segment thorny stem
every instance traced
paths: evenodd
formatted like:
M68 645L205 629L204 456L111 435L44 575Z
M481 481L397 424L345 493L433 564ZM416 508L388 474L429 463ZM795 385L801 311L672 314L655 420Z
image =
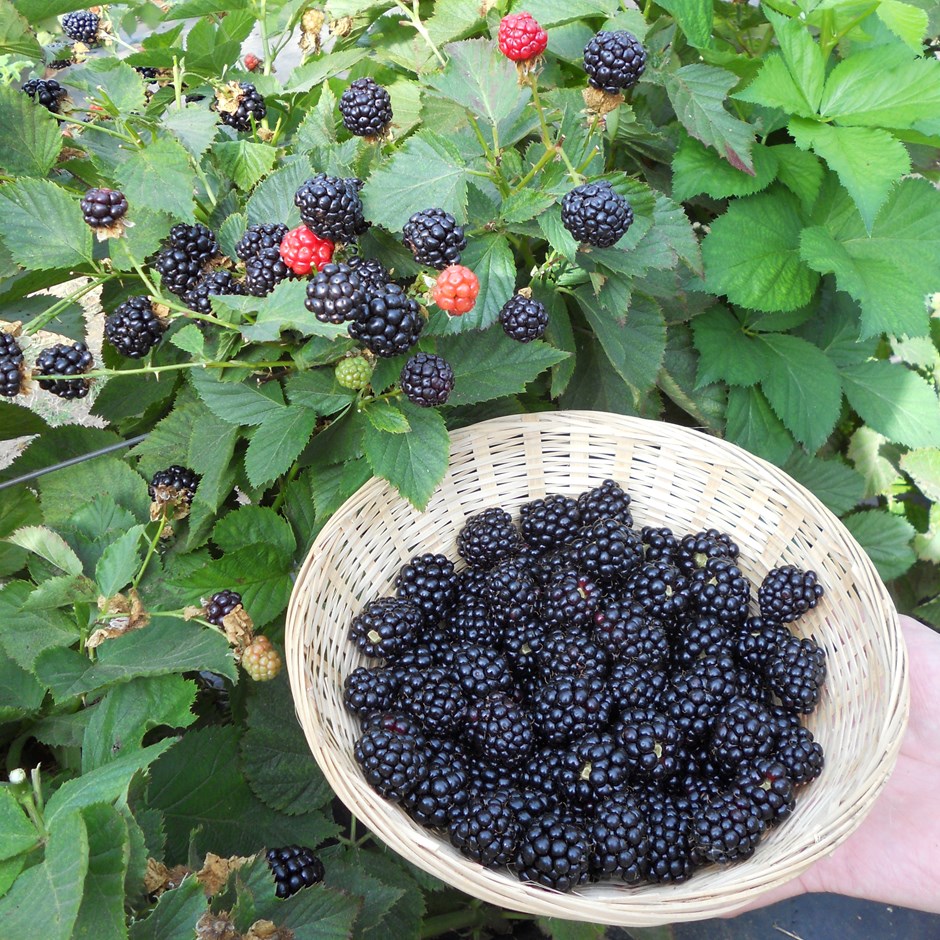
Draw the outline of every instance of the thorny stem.
M78 376L74 375L45 375L41 377L45 380L74 380L78 378L100 378L131 375L136 374L153 374L159 376L161 372L198 368L247 368L253 371L278 368L292 367L293 363L288 361L266 362L245 362L237 360L230 361L190 362L143 367L135 369L115 370L108 369L90 370Z
M132 582L131 589L137 588L155 552L167 520L165 507L157 521L157 526L155 534L151 540L144 560Z
M422 37L442 66L446 65L446 60L441 53L432 39L420 17L418 4L420 0L414 0L411 9L401 0L396 0L396 5L408 18L415 29Z
M537 82L532 80L530 86L534 105L538 113L542 143L546 148L560 155L568 170L569 176L576 185L581 183L583 178L572 163L561 142L553 143L551 137L537 88Z
M98 131L107 135L115 137L136 146L134 139L128 134L121 133L110 128L106 127L99 123L85 122L66 115L53 115L63 122Z
M262 45L263 65L263 75L270 75L272 66L271 59L271 52L266 20L267 8L267 0L259 0L259 15L258 19Z

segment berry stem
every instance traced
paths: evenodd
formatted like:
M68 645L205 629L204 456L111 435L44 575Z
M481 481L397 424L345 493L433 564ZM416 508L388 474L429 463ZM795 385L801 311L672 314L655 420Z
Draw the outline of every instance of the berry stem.
M516 194L527 186L532 180L555 156L555 149L546 147L545 151L537 162L523 178L512 190L512 194Z
M81 374L80 378L102 378L140 374L153 374L158 376L163 372L199 368L210 368L214 369L231 368L246 368L252 371L264 369L287 368L292 368L294 363L287 361L265 362L247 362L236 360L224 361L194 362L177 363L121 370L105 369L90 370ZM74 380L77 375L42 375L43 380Z
M396 0L396 5L408 18L414 28L422 37L442 66L446 66L447 62L437 47L424 24L420 19L419 6L419 0L414 0L411 9L401 0Z
M56 318L62 310L72 303L103 284L107 281L112 279L113 275L106 275L99 278L92 279L90 283L60 299L30 321L24 327L22 332L26 335L31 335L39 331L47 324Z
M124 134L102 125L98 123L87 122L78 120L69 116L54 114L54 116L64 123L76 125L85 128L89 128L119 139L131 144L137 146L133 138L128 134Z
M158 520L155 520L157 524L154 536L150 540L147 553L140 567L131 584L131 590L135 590L138 586L155 552L166 523L166 509L164 509Z
M271 75L271 52L267 24L267 0L259 0L258 20L260 35L262 46L263 70L264 75Z

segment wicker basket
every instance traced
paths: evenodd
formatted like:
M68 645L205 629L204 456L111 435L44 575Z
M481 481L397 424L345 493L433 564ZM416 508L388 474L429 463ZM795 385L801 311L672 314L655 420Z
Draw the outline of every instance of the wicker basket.
M814 496L773 466L732 445L673 425L600 413L560 412L490 420L453 433L449 471L425 512L418 512L382 480L373 480L346 502L320 533L298 577L288 612L286 651L295 704L311 750L335 792L356 816L402 857L468 894L507 908L555 917L626 926L646 926L705 918L736 909L767 890L793 878L844 840L860 824L893 769L906 721L908 702L906 655L895 610L868 557L840 523ZM415 823L368 787L352 756L359 722L345 711L342 700L343 678L365 661L346 637L349 621L368 601L391 590L398 569L419 551L441 552L456 560L455 537L467 515L497 504L511 511L525 501L553 492L575 494L612 477L630 491L636 524L668 525L680 533L714 526L733 533L741 548L744 572L757 582L775 564L792 563L815 569L827 592L818 608L793 627L812 632L828 653L829 676L820 706L807 723L825 749L827 765L821 778L802 791L793 818L767 836L753 858L737 865L700 870L686 884L633 887L604 883L562 894L516 880L509 872L485 869L460 855L445 839Z

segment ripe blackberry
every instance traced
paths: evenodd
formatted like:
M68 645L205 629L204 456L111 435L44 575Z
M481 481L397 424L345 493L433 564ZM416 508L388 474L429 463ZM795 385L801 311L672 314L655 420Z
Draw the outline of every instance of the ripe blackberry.
M541 683L538 677L537 655L546 636L546 626L537 616L528 616L516 621L511 621L501 626L498 643L513 670L521 692L525 694L535 690Z
M128 210L128 201L122 192L105 188L93 188L86 191L80 202L80 206L84 221L93 228L100 228L111 227L119 220L125 216Z
M639 801L629 794L621 793L606 800L596 807L589 833L592 845L589 861L590 875L595 879L614 877L628 884L638 884L646 879L650 843L647 819Z
M135 71L139 73L141 76L149 81L152 81L158 78L160 70L156 67L138 66L134 66Z
M689 579L677 568L667 562L657 561L643 564L635 569L626 582L626 589L632 596L635 601L642 605L647 612L659 618L670 619L677 617L687 608L690 600L690 588Z
M753 763L756 759L767 756L772 752L775 742L770 715L760 704L740 697L734 697L716 715L711 734L711 752L716 761L729 771L734 772L744 764Z
M60 102L67 97L67 91L54 79L32 79L23 84L22 91L52 113L60 113Z
M533 753L528 761L518 770L519 785L528 791L537 794L550 804L548 808L554 808L560 800L567 800L568 795L559 791L559 772L561 768L563 751L555 746L547 746L539 749Z
M656 667L645 665L635 661L619 661L612 666L608 679L608 685L614 709L618 711L654 708L667 684L667 676Z
M457 552L473 568L489 569L503 559L516 555L521 549L521 540L509 514L502 509L494 507L469 517L458 534L457 541Z
M658 791L648 791L643 796L641 805L646 816L649 836L647 879L654 883L680 883L686 881L692 874L696 866L692 859L689 837L689 822L681 800Z
M235 247L236 255L239 259L246 262L255 257L264 249L277 248L288 231L288 226L282 223L260 223L248 227Z
M501 561L488 572L484 590L489 609L496 621L502 623L519 620L532 615L539 596L538 588L526 569L518 560L512 558Z
M561 572L548 582L543 591L542 615L546 622L553 625L581 628L588 628L593 622L595 612L600 601L601 593L597 585L587 576L570 569Z
M180 500L187 504L191 504L197 489L200 478L194 471L179 465L173 465L154 474L148 486L149 498L154 501L165 502Z
M237 592L230 590L223 590L212 595L205 607L206 613L206 621L219 627L223 625L223 619L231 613L238 607L242 605L242 596Z
M581 494L577 501L582 524L586 526L604 519L616 519L629 528L633 524L633 518L629 508L632 499L615 480L607 479L600 485Z
M626 600L612 600L595 613L593 639L606 650L611 658L637 663L641 665L658 667L665 662L669 654L669 640L663 623L656 618L650 617L640 605Z
M366 300L366 296L358 277L348 265L341 262L325 264L307 284L305 306L320 322L338 324L361 317Z
M776 621L756 616L747 619L743 625L733 634L732 641L734 655L741 664L753 670L763 671L775 653L778 646L791 637L790 631Z
M670 719L676 723L688 739L701 739L710 732L712 724L720 709L737 691L735 664L730 656L706 656L688 671L674 675L660 696L659 707Z
M214 234L204 226L198 223L194 225L179 224L172 227L166 246L156 255L153 265L161 276L161 283L166 289L180 297L195 286L201 275L203 267L218 254L218 244Z
M461 645L468 644L495 647L499 646L502 635L502 625L491 612L488 602L482 598L464 597L465 598L445 615L444 624L445 633L456 644Z
M801 638L793 636L781 643L766 666L766 677L771 690L785 707L804 714L812 712L818 703L821 689L825 681L827 672L825 652L810 638Z
M408 691L409 682L407 678L403 680L399 692L398 700L402 708L418 720L427 732L434 735L453 736L464 719L467 707L467 699L458 683L454 681L449 672L441 667L429 670L421 678L413 692Z
M470 764L471 784L470 782L471 791L476 794L487 794L502 790L511 791L517 787L518 781L517 770L496 766L476 754Z
M641 529L640 537L644 550L644 557L646 562L663 561L674 564L678 545L678 541L670 528L666 527L656 527L646 526Z
M699 808L691 819L690 832L694 854L703 860L724 863L745 859L752 855L766 828L757 808L746 795L739 791L730 791L717 795L707 804Z
M465 738L473 749L495 766L511 769L523 763L533 748L534 736L528 715L522 707L506 693L501 692L492 694L468 707L463 716L463 725Z
M387 90L369 77L353 80L342 93L339 103L339 110L342 116L344 125L353 135L366 138L377 138L383 135L392 121L393 115L390 96Z
M800 726L789 733L779 738L773 753L773 759L784 766L787 776L796 787L810 782L818 777L824 767L824 753L822 747L807 728Z
M449 832L451 843L467 857L483 866L495 868L508 864L513 858L520 837L519 825L510 803L511 797L509 790L501 790L493 793L477 795L469 800L462 811L451 823Z
M222 123L240 132L252 131L252 125L259 125L266 116L266 107L263 96L259 93L253 84L245 82L237 82L239 93L235 111L220 110L220 116Z
M527 789L520 784L520 786L508 788L509 798L508 804L512 809L520 826L524 829L529 827L536 819L557 806L556 800L549 795Z
M394 668L404 677L415 670L426 670L440 664L441 659L440 650L436 644L429 644L425 642L419 642L418 644L408 648L388 658L386 663L390 668ZM421 636L422 641L426 639Z
M507 660L497 651L480 645L470 644L454 649L449 665L454 676L469 699L480 700L498 692L510 691L514 684Z
M39 387L65 400L72 400L86 397L91 388L89 380L80 378L45 379L41 376L79 376L91 369L94 365L93 358L85 343L78 342L71 344L57 344L42 351L36 359L34 374L39 378Z
M633 769L630 756L618 738L609 732L591 732L573 743L566 752L562 752L556 772L556 784L567 799L590 811L600 802L609 799L624 790L632 775Z
M516 62L526 62L540 55L547 48L548 38L547 33L529 13L521 12L504 16L500 21L497 38L500 51L509 59Z
M605 650L586 635L575 631L567 632L556 630L547 635L536 650L536 661L543 680L547 682L562 676L594 676L602 679L606 678L609 668L608 656Z
M457 580L453 563L443 555L426 553L413 558L400 570L396 583L396 596L417 606L428 624L436 624L454 605Z
M65 33L71 40L88 44L93 43L96 39L99 31L100 19L98 15L89 10L72 12L65 15L62 20L62 26Z
M7 397L14 397L19 394L24 373L24 357L16 338L10 333L0 331L0 395Z
M548 312L541 302L520 294L515 294L504 304L499 313L499 322L508 337L523 344L541 338L545 333L549 320Z
M359 278L364 290L367 295L383 292L386 284L391 280L391 275L382 263L375 259L352 256L347 259L346 263L355 273Z
M225 270L216 270L203 275L195 283L181 298L186 306L195 311L207 315L212 313L211 296L230 295L242 295L246 293L244 286L234 278L231 271Z
M430 407L445 404L454 388L455 380L453 371L449 363L441 357L432 353L419 352L408 359L401 371L399 380L402 391L411 402L422 407Z
M728 627L712 614L696 614L684 618L679 622L673 637L672 650L672 660L675 665L681 668L689 667L706 655L722 652L732 652L732 638Z
M795 566L789 565L772 569L763 580L758 591L758 600L762 617L782 623L794 621L808 610L815 608L824 591L823 587L818 583L815 571L805 571Z
M380 711L385 711L392 706L400 684L400 673L389 667L370 667L360 666L347 676L344 685L344 703L348 711L363 718Z
M575 557L578 568L604 584L610 585L623 583L636 566L643 563L643 550L639 537L632 529L615 519L608 518L599 520L581 529L577 539Z
M423 617L418 607L408 601L395 598L382 598L371 603L352 620L349 632L350 639L365 655L376 658L392 657L415 645L423 625Z
M556 745L565 744L606 726L610 716L611 706L611 696L603 679L592 675L578 677L563 676L545 685L539 689L532 703L532 714L537 733L547 743Z
M638 38L623 29L616 31L601 31L591 38L584 49L584 67L592 87L617 95L621 90L634 86L643 74L646 64L646 53Z
M766 706L770 705L772 697L767 687L763 674L754 671L746 667L741 667L737 670L736 679L736 695Z
M733 787L738 790L756 807L758 814L767 827L775 825L790 816L795 806L794 787L783 764L771 758L759 758L740 767L735 777Z
M544 551L566 543L575 535L582 521L576 500L562 495L552 494L526 503L520 507L520 528L524 539L529 545Z
M303 224L321 238L345 243L354 242L367 230L370 224L365 220L359 192L363 184L362 180L354 178L336 178L321 173L304 182L296 192L294 201L299 210Z
M428 774L403 800L403 805L409 815L423 826L446 830L453 819L457 818L471 797L470 783L471 777L464 757L433 753L430 741L428 747L431 754L429 759Z
M413 214L403 228L402 236L405 246L410 249L417 263L441 270L450 265L457 264L461 261L461 252L465 249L467 244L462 227L458 225L454 217L441 208L430 208Z
M245 287L248 294L259 297L266 296L282 281L292 274L282 257L279 246L274 247L261 249L258 253L246 261Z
M219 248L217 239L214 233L205 226L199 223L194 224L178 223L171 228L168 240L170 246L183 250L190 257L202 263L208 262L219 254Z
M424 327L425 322L417 302L408 296L400 286L394 283L388 283L381 292L370 295L358 318L350 322L348 328L349 335L379 357L388 358L408 351L417 341Z
M522 834L515 857L514 866L520 881L536 883L555 890L566 891L588 880L591 843L585 830L565 820L564 815L556 811L552 811L539 818Z
M373 372L373 366L366 358L360 355L343 358L337 364L334 371L336 381L342 387L357 391L366 387L370 382Z
M684 739L677 725L662 713L647 708L623 712L615 726L619 741L629 759L634 779L662 784L672 779L681 771L684 754Z
M633 221L633 211L628 201L613 190L609 182L602 180L594 183L583 184L569 191L562 200L561 213L562 223L576 241L601 248L611 247L626 233Z
M712 558L690 576L690 590L692 603L701 614L716 616L722 623L734 626L743 623L747 616L750 594L750 583L737 566L728 558Z
M165 328L154 312L150 298L146 296L133 296L117 307L115 311L105 319L104 328L105 337L120 355L134 359L141 358L160 342Z
M302 889L321 883L326 875L322 861L314 854L312 849L295 845L269 849L266 854L266 859L275 879L277 897L283 899L289 898Z
M373 725L366 728L354 747L354 756L369 784L384 797L398 803L429 775L428 757L421 740L407 731Z
M707 561L714 558L727 558L733 560L739 556L740 550L729 535L720 532L713 528L704 531L685 535L679 543L674 564L690 576L695 571L704 567Z

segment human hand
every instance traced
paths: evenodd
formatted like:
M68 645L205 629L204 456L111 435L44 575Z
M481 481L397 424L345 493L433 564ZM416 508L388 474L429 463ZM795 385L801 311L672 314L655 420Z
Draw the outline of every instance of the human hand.
M937 804L940 775L940 634L910 617L899 616L908 651L911 694L910 716L895 770L862 825L830 855L816 862L798 878L765 894L742 910L751 909L804 893L828 892L940 913L940 815Z

